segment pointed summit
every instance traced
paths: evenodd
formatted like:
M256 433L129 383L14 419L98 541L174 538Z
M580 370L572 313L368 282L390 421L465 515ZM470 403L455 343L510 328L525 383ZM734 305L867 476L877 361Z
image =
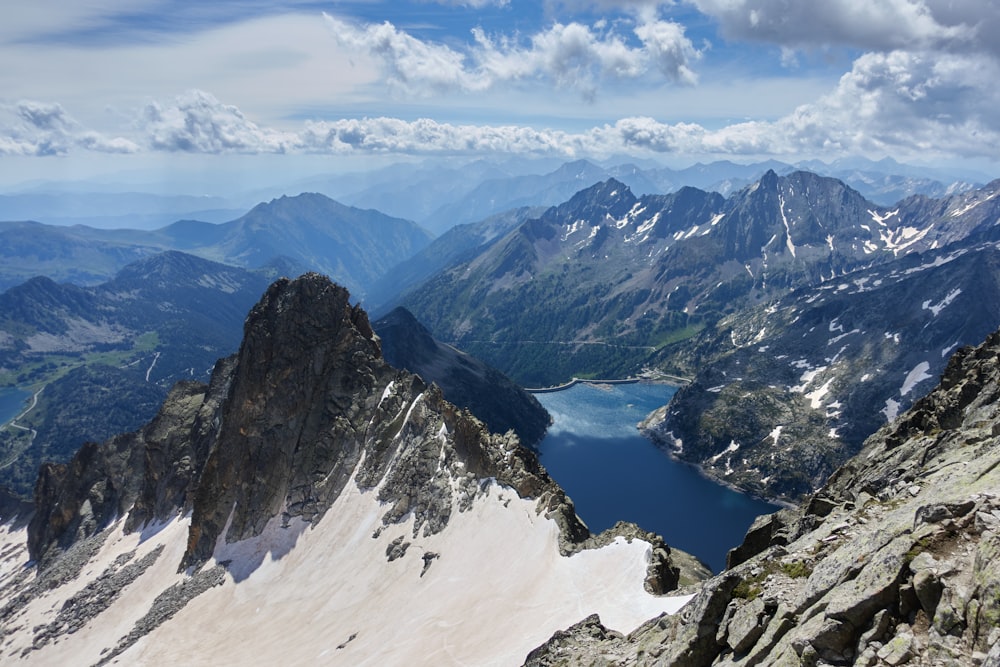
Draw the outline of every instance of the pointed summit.
M514 664L556 629L574 620L582 605L626 631L651 615L676 611L688 597L660 597L677 586L679 573L662 538L625 523L592 538L569 500L513 434L491 434L478 419L444 400L439 389L385 363L364 311L350 305L347 291L315 273L297 279L276 281L248 316L240 353L218 363L210 385L179 383L155 420L138 431L84 447L68 465L46 465L36 487L36 514L27 530L30 555L37 561L38 582L24 576L0 592L5 655L20 653L47 664L69 649L81 664L160 664L173 654L196 655L204 662L309 662L336 649L352 664L360 655L380 663L406 662L412 655L437 657L446 645L448 659L468 664ZM25 547L4 550L5 567ZM37 624L41 596L46 623Z

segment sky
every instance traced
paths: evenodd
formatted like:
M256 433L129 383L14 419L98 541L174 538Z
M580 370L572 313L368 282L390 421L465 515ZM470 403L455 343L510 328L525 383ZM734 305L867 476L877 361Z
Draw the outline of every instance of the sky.
M508 156L606 159L613 155L652 159L674 166L714 160L883 158L933 165L971 165L996 173L1000 150L1000 0L671 0L667 1L559 0L325 0L11 0L0 28L0 188L37 179L83 178L98 174L172 175L250 165L273 172L335 171L407 158Z

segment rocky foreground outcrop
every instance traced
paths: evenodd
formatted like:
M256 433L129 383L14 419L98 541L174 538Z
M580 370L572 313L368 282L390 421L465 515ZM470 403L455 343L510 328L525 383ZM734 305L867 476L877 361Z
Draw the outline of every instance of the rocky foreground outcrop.
M708 581L680 614L653 619L627 636L607 630L594 616L558 633L528 656L526 665L656 665L660 666L727 665L930 665L998 667L1000 661L1000 335L996 333L978 348L964 348L953 356L937 388L905 414L870 437L861 452L833 475L824 487L799 508L759 518L741 546L729 553L729 569Z

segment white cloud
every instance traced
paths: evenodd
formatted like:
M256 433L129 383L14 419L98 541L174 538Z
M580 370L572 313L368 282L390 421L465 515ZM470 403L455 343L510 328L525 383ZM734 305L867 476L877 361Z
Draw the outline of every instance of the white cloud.
M836 89L813 104L803 106L781 121L780 126L804 148L814 149L834 145L846 151L876 152L945 153L995 158L995 146L1000 144L1000 119L995 112L1000 100L1000 93L992 83L1000 78L1000 63L982 55L894 52L865 54L856 61L851 71L842 77Z
M640 45L634 46L604 23L592 27L575 22L555 23L524 40L506 35L491 35L478 28L472 31L473 41L460 51L446 45L422 41L386 22L357 26L324 13L332 34L341 46L367 53L382 63L387 83L398 91L420 95L446 91L479 92L491 89L502 83L532 81L575 90L592 99L602 84L609 81L635 79L657 70L669 81L691 84L697 79L690 65L700 54L677 23L656 20L637 23L633 32Z
M486 152L513 153L573 154L576 141L572 135L561 131L541 130L520 126L491 126L455 125L427 119L408 121L392 118L366 118L329 121L308 122L302 136L302 144L306 149L319 152L347 153L360 152L415 154L439 153L452 154L466 154Z
M992 35L979 35L977 26L984 17L996 19L997 7L995 1L941 0L825 0L821 2L789 2L785 0L691 0L700 11L717 19L725 35L731 38L764 41L786 46L803 47L847 45L869 50L964 48L978 39L992 39Z
M112 153L132 153L141 150L133 141L119 137L109 137L83 127L67 113L61 105L31 100L23 100L15 104L0 106L0 155L34 155L39 156L68 154L73 147L90 151Z
M642 41L655 64L668 79L694 85L697 81L697 75L689 68L689 63L699 58L700 54L685 36L683 27L676 23L658 20L641 24L635 29L635 33Z
M226 104L204 91L192 90L166 103L148 102L134 126L140 134L132 139L112 138L78 125L60 105L25 101L5 109L14 120L0 136L0 154L21 155L65 154L72 151L228 154L307 153L349 155L391 154L406 155L500 153L557 155L567 157L621 153L736 156L833 156L852 154L908 156L963 155L995 159L992 148L1000 143L1000 121L992 112L1000 102L1000 92L984 97L973 79L982 74L1000 78L1000 70L989 61L975 65L962 55L923 61L913 54L897 52L863 56L833 92L775 121L745 121L711 129L697 123L665 123L650 117L630 117L574 132L520 125L454 124L423 118L412 121L388 117L306 121L296 132L259 125L234 105Z
M249 153L281 153L298 147L298 138L295 134L262 128L248 119L237 107L222 103L213 96L203 91L193 90L177 97L170 105L163 106L155 102L149 103L142 112L141 125L151 147L156 150L208 153L238 152Z
M82 122L110 133L123 118L130 118L149 96L161 100L190 88L205 90L245 110L252 109L258 122L274 122L294 110L328 104L330 99L355 101L362 85L377 79L377 72L366 57L355 57L334 43L319 11L312 15L296 14L250 19L163 40L81 44L71 43L19 44L0 42L0 95L10 99L58 100Z

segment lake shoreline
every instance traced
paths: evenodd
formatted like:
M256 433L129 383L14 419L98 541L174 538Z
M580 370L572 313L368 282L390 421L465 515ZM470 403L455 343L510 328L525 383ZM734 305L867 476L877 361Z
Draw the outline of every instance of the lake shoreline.
M643 383L658 384L680 387L690 383L690 380L679 376L662 375L657 377L648 377L644 376L615 379L592 379L575 377L563 384L549 387L533 388L523 387L524 391L534 394L552 393L566 390L580 384L599 385L617 385Z

